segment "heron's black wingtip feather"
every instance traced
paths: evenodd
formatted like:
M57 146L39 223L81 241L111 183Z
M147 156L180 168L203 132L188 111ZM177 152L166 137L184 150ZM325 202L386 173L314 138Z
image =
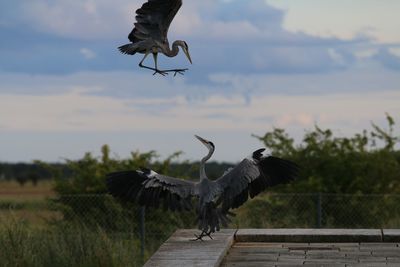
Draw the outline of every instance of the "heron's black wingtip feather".
M274 186L280 184L284 184L292 181L297 179L299 175L300 167L295 163L291 161L276 157L270 156L262 159L259 163L260 168L263 174L265 175L268 186Z
M139 191L141 187L141 184L146 178L139 173L135 171L122 171L118 172L108 173L106 179L106 184L108 192L113 196L120 199L127 201L135 201Z

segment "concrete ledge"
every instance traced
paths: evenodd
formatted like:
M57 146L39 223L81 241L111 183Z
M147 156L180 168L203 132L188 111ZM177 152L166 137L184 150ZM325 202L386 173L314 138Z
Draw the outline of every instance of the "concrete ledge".
M300 242L304 243L317 242L383 242L382 230L378 229L240 229L235 236L235 241L240 242ZM394 238L394 233L387 238Z
M386 242L400 242L400 229L384 229L382 230L383 236L383 241Z
M177 230L158 250L146 263L144 266L148 267L153 266L175 266L173 267L182 266L199 266L197 267L219 266L228 251L231 247L234 241L234 234L235 230L225 229L212 235L213 240L204 237L204 241L190 241L194 238L194 234L199 234L199 230L189 229L191 230Z

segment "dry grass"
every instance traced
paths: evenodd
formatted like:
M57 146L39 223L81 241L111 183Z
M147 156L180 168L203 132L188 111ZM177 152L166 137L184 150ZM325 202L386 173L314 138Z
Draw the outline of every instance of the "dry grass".
M61 212L53 211L48 209L48 202L45 200L56 195L53 189L53 183L50 181L44 181L40 182L35 186L30 182L28 182L22 186L17 181L0 181L0 222L11 218L18 221L25 221L37 225L43 225L48 221L60 219L62 216Z
M33 225L40 226L46 225L47 222L57 221L58 220L62 220L63 214L59 211L45 210L47 209L39 210L22 209L20 210L0 210L0 222L11 219L18 221L23 221L28 222Z
M50 181L44 181L40 182L35 186L29 182L22 186L15 181L0 181L0 201L39 201L44 200L47 198L55 196L55 193L53 189L53 183Z

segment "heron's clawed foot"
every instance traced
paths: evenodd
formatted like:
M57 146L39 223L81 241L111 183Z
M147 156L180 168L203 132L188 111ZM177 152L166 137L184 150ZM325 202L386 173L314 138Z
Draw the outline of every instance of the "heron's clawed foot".
M163 71L157 70L160 72L166 73L170 72L174 72L174 78L177 74L184 75L185 71L189 70L187 68L185 69L177 69L161 70Z
M184 75L185 71L189 70L187 69L177 69L172 71L176 72L174 74L174 78L179 72L180 75Z
M204 241L202 238L205 236L201 234L199 235L194 234L194 236L197 238L193 239L190 239L190 241L196 241L201 240L199 241Z
M169 75L168 74L168 72L166 71L155 69L155 73L154 71L153 75L159 74L163 76Z
M195 238L196 237L195 239L191 239L191 241L196 241L201 240L199 241L204 241L203 238L203 237L208 236L212 241L213 239L211 235L211 231L207 233L208 232L202 231L200 235L198 235L194 234Z

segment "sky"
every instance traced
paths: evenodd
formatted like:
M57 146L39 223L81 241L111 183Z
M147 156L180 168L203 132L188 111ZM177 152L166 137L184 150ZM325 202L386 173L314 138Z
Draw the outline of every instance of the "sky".
M164 68L189 68L185 75L153 76L152 72L137 67L143 55L130 56L119 54L117 47L129 42L127 37L134 23L135 10L141 6L143 0L20 0L18 1L0 1L0 162L29 162L36 159L53 162L81 158L86 151L98 155L102 144L109 144L115 157L124 158L132 151L158 151L161 159L177 151L185 152L180 159L198 160L208 152L193 136L197 134L214 142L216 149L214 160L236 162L263 145L251 134L262 135L276 127L285 128L290 135L298 140L316 124L323 128L330 128L338 136L348 136L370 128L371 120L384 128L386 111L400 122L400 19L397 13L400 8L400 1L390 0L319 1L315 0L186 0L171 25L169 33L170 43L178 39L188 42L193 64L192 66L181 52L175 59L159 55L159 65ZM154 64L150 57L145 61L149 65Z

